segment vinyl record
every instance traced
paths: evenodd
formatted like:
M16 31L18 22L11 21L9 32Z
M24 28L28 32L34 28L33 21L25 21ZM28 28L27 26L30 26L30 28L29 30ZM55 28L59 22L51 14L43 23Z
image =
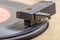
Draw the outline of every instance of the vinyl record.
M40 23L34 26L30 27L26 29L23 28L25 28L24 21L25 20L16 18L16 11L21 10L25 7L29 6L28 5L21 3L9 1L0 1L0 40L4 40L2 39L7 40L11 40L22 39L20 40L26 39L30 39L38 35L47 29L48 25L48 21L45 20L45 19ZM1 15L2 15L2 16L1 17ZM38 25L38 26L37 27L37 25Z
M22 4L22 3L12 2L12 1L0 1L0 36L5 36L6 35L17 33L17 30L18 28L16 27L21 26L22 23L23 23L23 20L22 19L18 19L16 18L16 11L21 10L28 5ZM6 15L6 16L5 16ZM15 28L16 28L16 29ZM15 31L16 30L16 31Z

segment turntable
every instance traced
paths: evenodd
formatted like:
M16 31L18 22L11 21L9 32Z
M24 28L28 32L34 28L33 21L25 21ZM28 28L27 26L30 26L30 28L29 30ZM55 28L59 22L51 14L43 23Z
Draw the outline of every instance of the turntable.
M26 39L31 40L33 38L34 38L42 33L48 28L49 24L48 19L51 19L51 16L55 14L56 10L55 9L55 3L52 1L42 1L31 6L29 6L25 4L11 1L0 1L0 40L28 40Z

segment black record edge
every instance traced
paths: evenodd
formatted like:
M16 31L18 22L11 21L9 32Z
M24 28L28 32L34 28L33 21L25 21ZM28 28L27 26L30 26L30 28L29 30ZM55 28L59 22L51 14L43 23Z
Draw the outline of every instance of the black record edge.
M48 21L44 20L46 21L44 21L39 25L35 27L35 26L29 28L24 30L20 33L12 34L13 35L8 35L4 37L0 37L0 40L5 39L20 39L18 38L22 39L29 38L37 37L36 36L42 33L47 29L49 24ZM37 33L37 35L35 34L31 36L27 37L21 37L21 38L19 36L23 36L27 34L31 33L37 30L45 24L47 24L45 29L41 29L40 32Z

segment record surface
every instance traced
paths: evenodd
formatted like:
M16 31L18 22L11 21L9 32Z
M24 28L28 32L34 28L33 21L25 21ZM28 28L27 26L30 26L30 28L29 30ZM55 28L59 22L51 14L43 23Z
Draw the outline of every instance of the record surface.
M25 7L27 6L27 5L20 3L9 1L0 1L0 13L2 9L2 11L5 10L9 11L10 15L10 18L9 19L5 21L0 23L0 36L3 36L13 34L21 31L17 31L20 29L17 29L21 27L18 27L22 25L21 24L23 25L23 20L21 19L17 19L16 16L16 11L21 10ZM3 17L2 16L0 20L3 18ZM0 15L2 14L3 15L1 12ZM5 19L3 19L3 20L4 20Z

